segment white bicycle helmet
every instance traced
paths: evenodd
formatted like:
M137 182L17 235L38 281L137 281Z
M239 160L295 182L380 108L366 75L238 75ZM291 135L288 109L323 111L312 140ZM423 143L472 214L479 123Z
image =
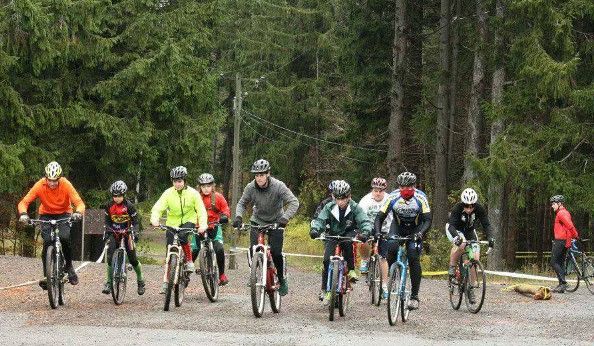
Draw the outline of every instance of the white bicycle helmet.
M474 204L476 203L478 199L478 195L474 189L470 188L466 188L462 193L461 195L461 199L462 203L467 204Z
M56 162L52 160L45 168L45 175L48 179L55 180L60 178L62 174L62 169L60 165Z
M206 173L204 173L200 175L198 179L198 183L201 185L214 183L215 180L212 174Z

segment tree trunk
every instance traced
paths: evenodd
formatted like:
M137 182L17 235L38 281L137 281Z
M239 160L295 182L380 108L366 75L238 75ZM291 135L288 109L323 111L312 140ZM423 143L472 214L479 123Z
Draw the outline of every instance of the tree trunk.
M503 221L505 217L503 214L504 192L504 187L505 181L492 172L488 190L488 197L489 207L488 214L490 222L492 226L495 245L492 256L489 262L497 270L503 269L504 265L504 257L503 240L504 226ZM495 42L496 66L493 73L492 90L492 103L496 113L501 109L503 100L503 86L505 78L505 72L503 63L502 38L500 33L496 31L494 40ZM497 116L491 124L490 145L492 151L495 143L504 130L504 124L501 116ZM495 15L501 20L504 14L502 0L498 0L496 3L497 10Z
M450 7L449 0L441 0L441 7L440 26L441 30L440 41L440 78L438 92L437 137L435 151L435 190L433 200L433 224L437 227L441 228L446 222L448 209L447 192L447 177L448 159L447 155L448 143L448 125L449 113L448 96L449 74L449 51L450 53L449 40Z
M477 29L478 33L474 56L473 73L468 112L468 134L466 142L465 158L463 180L466 183L472 180L476 177L476 173L472 165L472 160L478 157L480 150L480 135L482 126L483 116L481 108L481 103L483 98L485 86L485 69L484 46L487 42L486 21L486 14L484 8L483 0L476 0Z
M406 0L395 0L395 7L394 35L393 48L392 85L390 96L391 100L391 111L389 125L389 135L388 139L389 149L387 155L387 165L389 177L389 182L391 186L396 186L396 178L401 171L402 163L402 130L404 115L403 109L404 99L405 58L407 51L405 32L406 24Z
M457 97L458 65L460 29L460 23L462 0L455 0L455 19L453 19L452 49L450 82L449 103L449 119L448 148L448 173L450 176L453 172L453 166L455 163L453 150L454 152L455 134L455 122L457 105L456 102ZM449 179L448 180L448 191L454 188L454 181ZM457 180L456 183L460 183Z

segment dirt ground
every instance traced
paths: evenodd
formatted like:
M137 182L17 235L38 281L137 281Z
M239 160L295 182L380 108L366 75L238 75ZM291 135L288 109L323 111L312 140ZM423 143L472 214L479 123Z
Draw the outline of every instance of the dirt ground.
M318 299L320 274L289 268L289 294L283 298L281 311L278 315L271 312L268 305L262 318L255 318L252 314L247 284L248 270L243 256L239 256L239 270L227 270L231 284L221 288L220 301L211 304L204 293L199 277L193 275L183 306L163 312L163 295L158 294L162 278L162 267L154 265L143 266L148 287L144 296L136 295L136 280L132 271L127 295L123 305L115 307L110 296L100 294L106 270L103 264L90 264L79 272L80 285L74 286L67 284L66 305L55 310L49 307L46 294L36 284L7 290L0 290L0 345L40 344L93 344L118 342L124 344L259 344L268 343L287 345L318 344L353 344L357 343L392 344L396 342L411 344L491 344L594 344L594 297L584 287L571 294L557 294L549 301L536 301L512 292L502 292L500 285L489 285L484 306L478 314L470 314L463 305L459 312L450 308L445 281L423 279L420 296L421 304L420 309L411 313L409 321L392 327L388 323L385 302L380 307L370 306L367 286L362 282L356 283L350 309L346 317L337 317L334 322L328 321L327 308L322 307ZM37 279L41 276L41 260L8 256L0 256L0 288Z

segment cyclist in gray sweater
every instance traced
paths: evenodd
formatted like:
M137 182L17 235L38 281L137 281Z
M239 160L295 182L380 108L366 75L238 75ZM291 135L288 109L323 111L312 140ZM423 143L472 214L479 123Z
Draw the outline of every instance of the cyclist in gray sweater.
M276 223L280 229L276 229L268 234L268 241L280 284L279 290L279 294L283 296L288 293L288 284L284 274L284 262L282 251L284 236L284 230L289 220L296 212L299 206L299 201L290 190L282 181L270 176L270 165L268 161L261 159L253 163L250 171L255 174L255 179L246 186L242 195L237 205L235 213L236 216L232 226L236 228L240 228L243 222L242 216L248 204L252 205L253 211L250 222L257 225L272 224ZM250 256L252 246L257 244L258 236L257 232L253 231L250 234ZM283 207L287 205L286 211Z

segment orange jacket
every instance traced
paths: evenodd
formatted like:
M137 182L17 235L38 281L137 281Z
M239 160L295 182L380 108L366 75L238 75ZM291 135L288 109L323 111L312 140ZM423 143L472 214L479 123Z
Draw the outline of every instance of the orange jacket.
M26 213L29 206L37 197L41 202L39 209L39 215L48 214L53 215L73 212L72 203L76 207L76 211L83 214L85 210L85 205L78 193L69 181L65 178L61 176L57 188L51 190L47 184L46 178L42 178L37 182L34 185L23 199L18 203L18 214Z

